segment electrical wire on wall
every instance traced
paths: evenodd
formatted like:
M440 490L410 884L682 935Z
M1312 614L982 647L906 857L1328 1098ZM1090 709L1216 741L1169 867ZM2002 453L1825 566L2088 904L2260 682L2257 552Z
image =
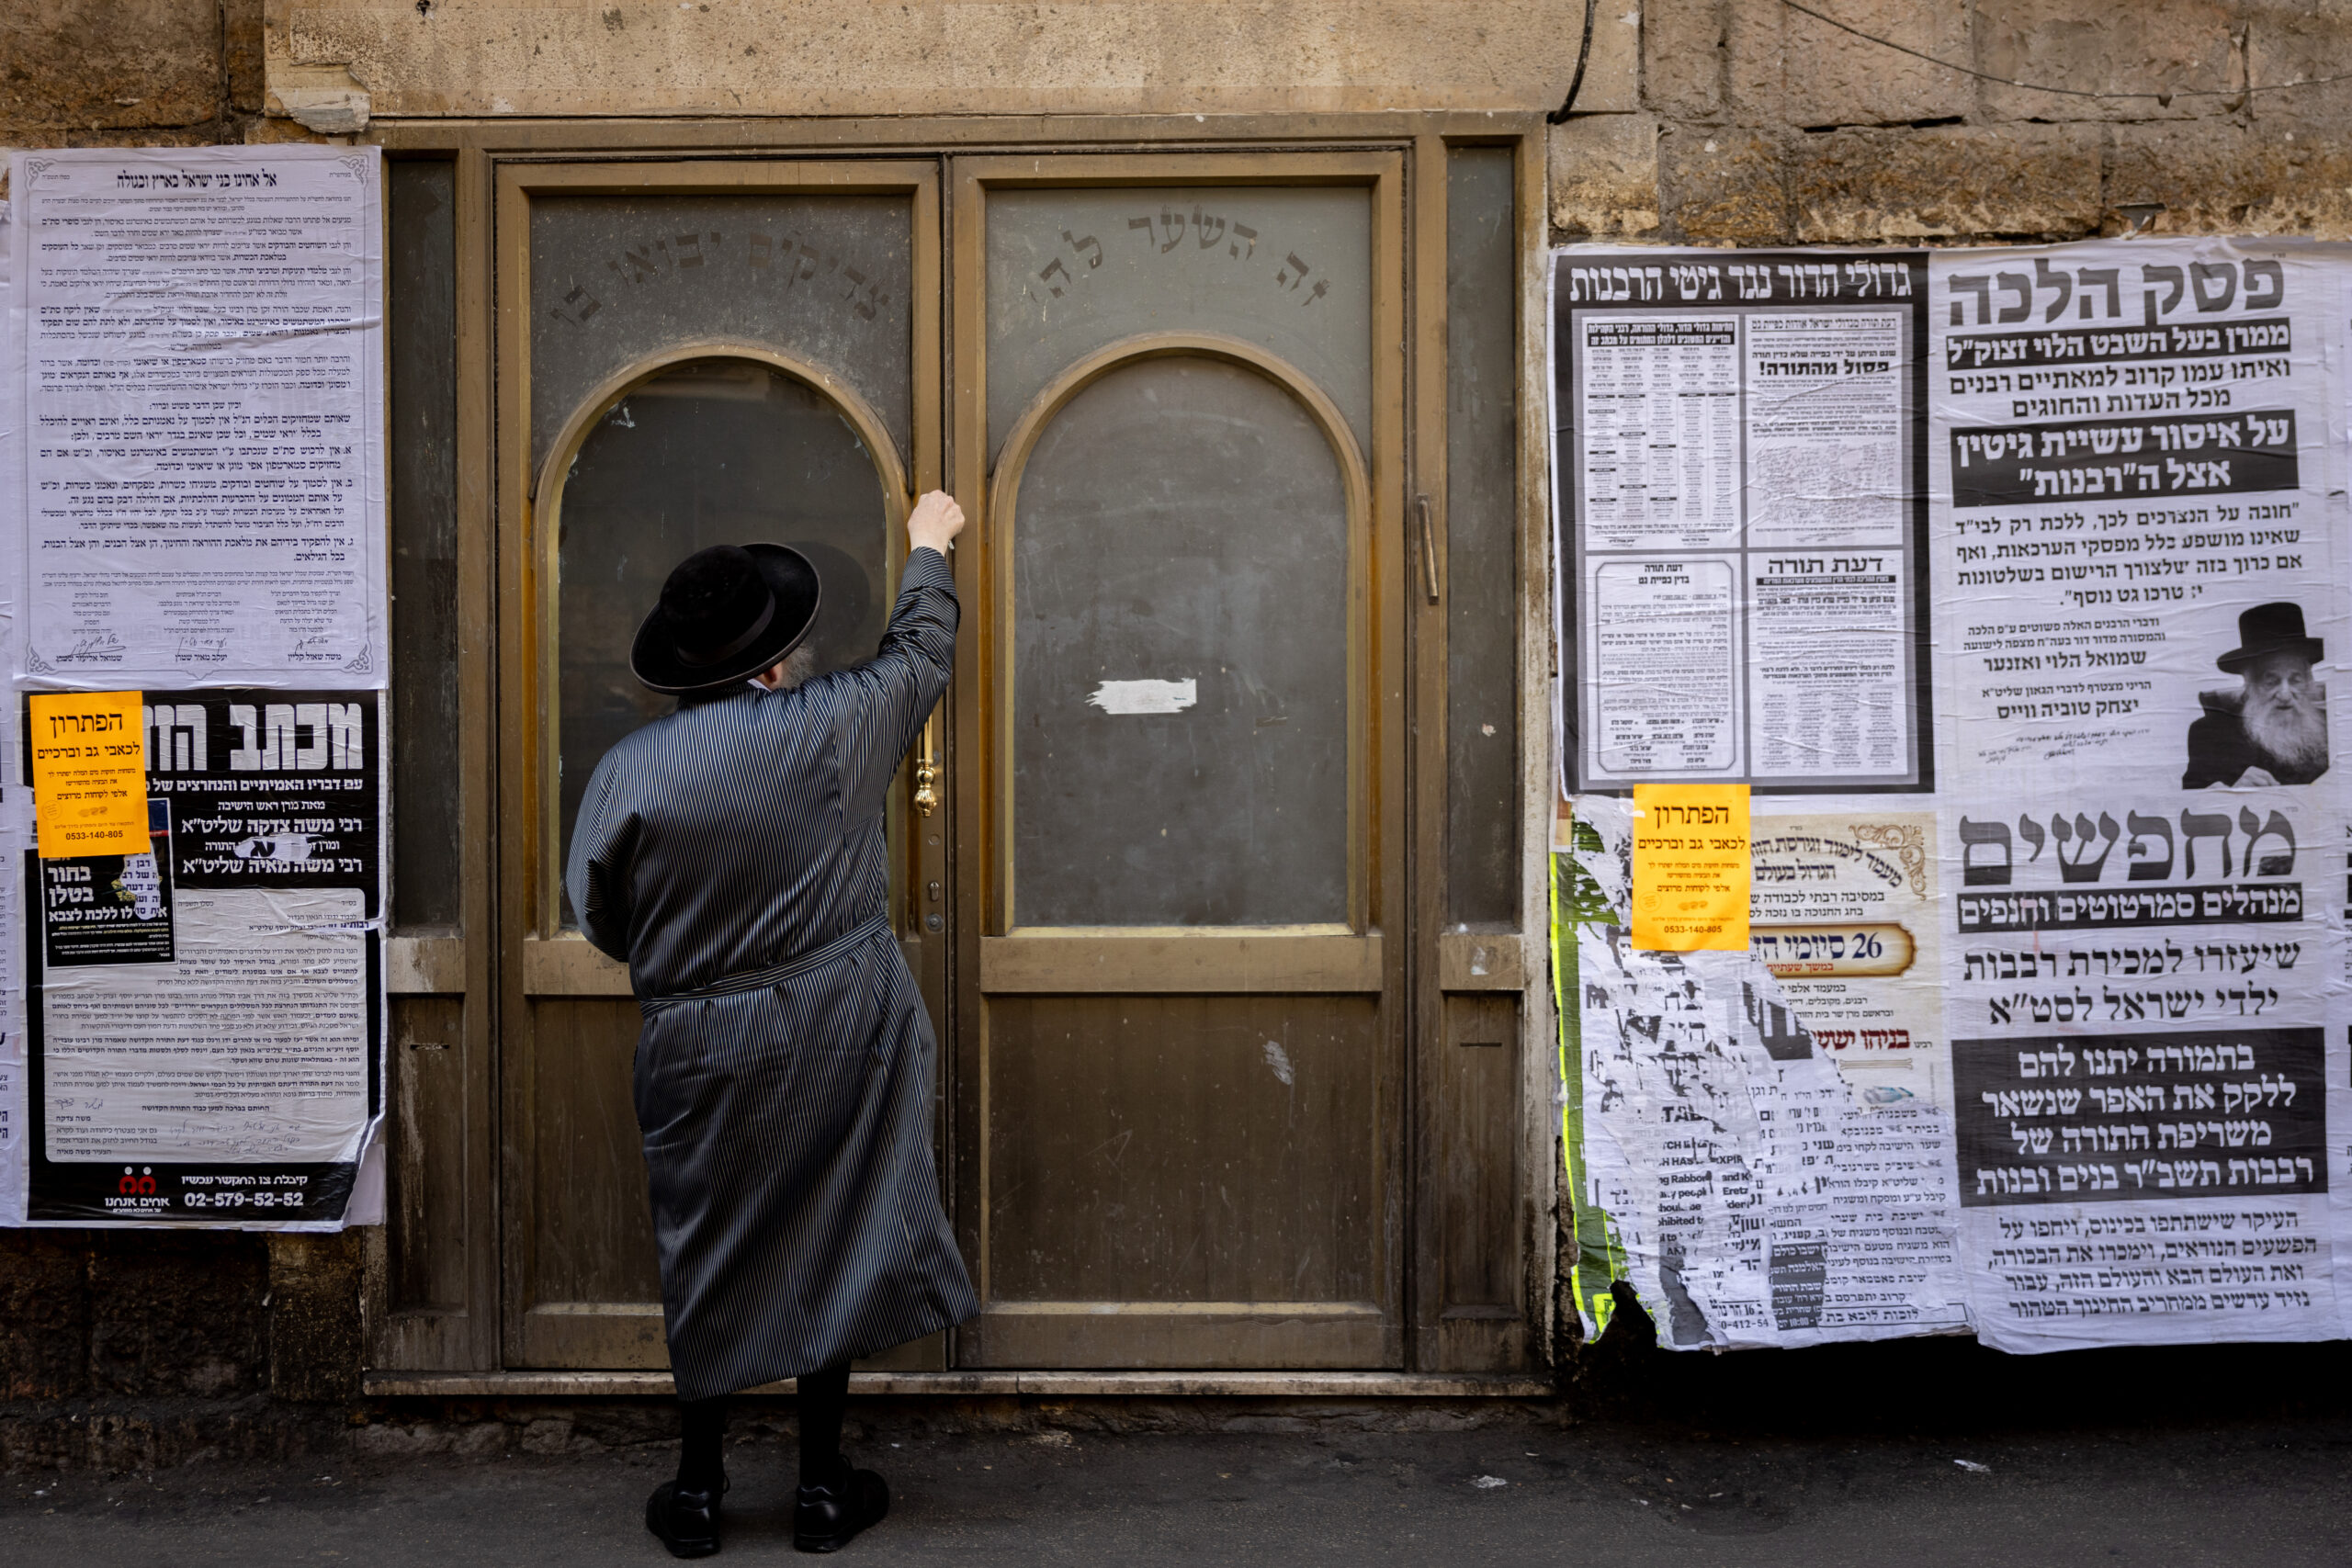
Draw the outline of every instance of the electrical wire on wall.
M2173 97L2236 97L2246 93L2280 91L2352 79L2352 73L2339 73L2283 83L2215 89L2182 89L2157 91L2107 91L2058 86L2023 81L1977 70L1933 56L1884 38L1870 34L1795 0L1781 0L1783 6L1863 40L1974 78L2023 90L2065 96L2115 99L2150 99L2167 106ZM1591 7L1588 4L1588 38Z
M1783 6L1868 42L1970 77L2021 90L2069 96L2113 99L2145 99L2167 107L2175 97L2237 98L2245 95L2284 91L2352 80L2352 72L2288 82L2221 88L2108 91L2053 85L2007 77L1942 59L1883 37L1869 33L1796 0L1781 0ZM1593 33L1597 0L1586 0L1582 29L1575 72L1561 107L1545 117L1548 124L1560 125L1570 117L1587 71Z
M1559 108L1546 116L1547 124L1563 124L1570 116L1585 75L1592 39L1597 0L1585 0L1583 25L1575 72L1564 100Z

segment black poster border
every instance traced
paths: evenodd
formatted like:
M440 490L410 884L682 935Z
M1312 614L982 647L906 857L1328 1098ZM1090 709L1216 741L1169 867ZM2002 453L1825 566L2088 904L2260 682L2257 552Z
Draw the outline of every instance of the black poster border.
M46 1153L44 958L39 907L40 861L37 845L23 852L19 874L26 917L21 922L27 1046L25 1222L36 1225L262 1230L343 1224L367 1150L384 1115L384 1076L389 1003L384 988L383 927L388 895L390 758L385 754L386 695L380 689L276 689L237 687L145 693L141 695L216 700L233 693L285 701L305 696L361 697L373 714L371 757L365 766L375 774L377 856L367 890L365 956L368 1129L357 1160L334 1162L185 1162L124 1161L51 1161ZM30 707L19 699L24 787L30 790ZM175 1206L170 1196L185 1197L192 1188L215 1201L200 1212ZM161 1200L133 1210L107 1206L107 1197ZM149 789L167 774L150 770Z
M1908 572L1912 607L1912 710L1917 780L1899 784L1752 783L1752 793L1774 796L1932 795L1936 790L1933 607L1929 595L1930 508L1928 492L1929 391L1928 252L1925 250L1729 250L1629 247L1622 251L1554 249L1546 281L1551 342L1554 583L1558 619L1554 637L1558 671L1558 778L1568 793L1631 796L1631 781L1589 782L1584 775L1578 586L1584 558L1577 520L1581 498L1575 455L1576 422L1573 310L1622 309L1636 311L1719 308L1728 312L1764 305L1794 309L1902 301L1784 299L1775 272L1772 299L1715 302L1668 299L1574 303L1566 299L1566 269L1574 265L1604 265L1611 268L1685 265L1815 267L1850 261L1904 265L1910 269L1910 403L1906 448L1911 510ZM1661 773L1655 783L1725 782L1694 775Z

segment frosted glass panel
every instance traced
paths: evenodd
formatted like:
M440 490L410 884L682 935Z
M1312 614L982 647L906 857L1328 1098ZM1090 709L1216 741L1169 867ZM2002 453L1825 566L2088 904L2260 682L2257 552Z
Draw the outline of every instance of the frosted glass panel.
M988 208L989 410L992 456L1033 399L1076 360L1116 340L1147 332L1216 332L1254 343L1298 369L1338 404L1361 447L1371 446L1372 197L1364 187L1181 186L992 192Z
M1510 148L1473 148L1449 153L1447 321L1446 606L1448 655L1447 906L1449 920L1485 927L1515 926L1519 912L1520 821L1516 491L1517 347L1514 153Z
M628 197L541 195L532 202L531 243L533 463L539 464L562 424L597 385L660 352L714 338L734 340L790 355L837 374L874 408L906 459L911 425L911 205L904 196Z
M1013 914L1018 925L1238 925L1343 921L1347 917L1347 514L1341 469L1328 439L1291 393L1256 371L1208 357L1164 357L1125 365L1090 385L1057 414L1021 475L1014 518Z

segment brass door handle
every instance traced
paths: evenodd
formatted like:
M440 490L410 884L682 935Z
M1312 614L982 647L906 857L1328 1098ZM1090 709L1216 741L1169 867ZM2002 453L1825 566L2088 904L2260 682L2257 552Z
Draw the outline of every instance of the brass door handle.
M934 729L938 719L935 708L926 718L920 733L919 747L915 770L913 803L920 813L926 818L933 816L939 803L936 788L937 773L934 744Z
M1430 497L1423 493L1415 498L1415 506L1420 539L1420 550L1427 599L1430 604L1440 602L1441 591Z

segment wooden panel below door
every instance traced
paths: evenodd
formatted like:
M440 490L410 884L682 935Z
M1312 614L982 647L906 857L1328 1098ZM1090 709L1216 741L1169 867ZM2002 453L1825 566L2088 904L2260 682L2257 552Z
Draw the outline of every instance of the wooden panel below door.
M628 1369L664 1366L659 1274L631 1087L632 1065L642 1016L633 1001L599 998L542 998L532 1003L534 1037L531 1133L525 1179L533 1184L537 1220L523 1276L522 1341L513 1365Z
M391 1002L394 1045L390 1075L394 1094L391 1137L388 1303L392 1312L458 1312L467 1310L469 1260L466 1176L464 998L457 996L398 996Z
M1424 1344L1422 1365L1447 1371L1517 1371L1526 1367L1528 1311L1521 1217L1517 1211L1522 1125L1519 998L1510 994L1445 996L1442 1053L1433 1075L1436 1102L1425 1110L1425 1136L1432 1141L1436 1179L1431 1190L1436 1213L1424 1217L1425 1233L1432 1230L1440 1290L1437 1322L1421 1325L1424 1336L1434 1332L1434 1345Z
M1394 1364L1401 1347L1385 1292L1390 1151L1386 1150L1375 998L1327 995L997 996L989 1001L985 1076L985 1315L963 1339L966 1364L994 1366L1362 1367Z
M992 1303L964 1335L975 1351L962 1358L969 1365L1004 1368L1360 1369L1394 1364L1382 1312L1374 1303Z

